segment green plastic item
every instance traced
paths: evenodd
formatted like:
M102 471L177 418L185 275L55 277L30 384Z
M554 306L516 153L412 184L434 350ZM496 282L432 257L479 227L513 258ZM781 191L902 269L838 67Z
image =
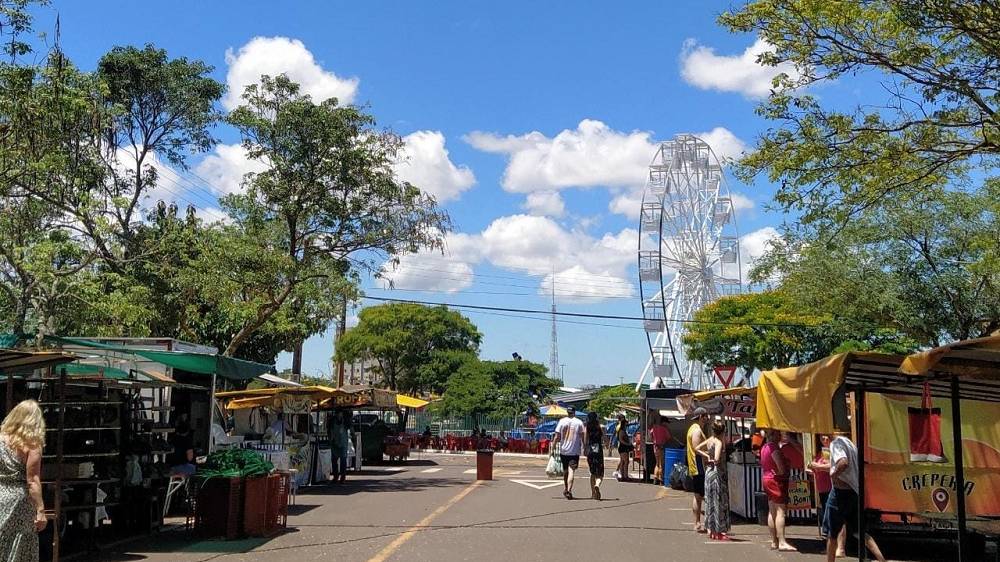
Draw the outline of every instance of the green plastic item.
M267 475L274 469L273 464L254 451L245 449L230 449L217 451L209 455L207 461L197 468L196 477L206 480L217 477L227 478L238 477L251 477Z

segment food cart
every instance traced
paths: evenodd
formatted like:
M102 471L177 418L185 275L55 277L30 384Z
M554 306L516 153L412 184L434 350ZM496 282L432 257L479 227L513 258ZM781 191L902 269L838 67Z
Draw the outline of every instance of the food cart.
M757 517L757 495L763 492L761 477L762 476L758 453L741 444L749 443L751 436L750 426L756 415L757 388L734 387L733 388L709 390L678 396L678 407L685 415L699 407L707 409L708 413L723 420L731 437L732 451L727 458L727 472L731 512L745 518L752 519ZM813 516L812 506L806 508L800 500L798 509L789 509L787 516L791 518L804 519ZM808 476L804 471L794 470L789 474L792 482L807 482Z
M216 393L217 397L225 401L225 409L234 413L235 434L244 436L243 448L254 448L277 468L294 471L296 485L310 485L318 481L323 482L328 479L332 462L329 449L321 446L322 436L317 434L320 413L336 410L396 410L396 392L364 386L347 386L336 388L316 385L310 386L265 388ZM293 416L292 420L286 420L293 430L291 439L285 432L283 440L268 439L266 431L279 414ZM362 428L356 426L352 467L360 471L364 441ZM381 452L383 443L375 443Z
M1000 334L961 342L904 357L872 353L848 353L835 355L810 364L762 373L759 387L757 425L815 433L829 433L836 429L853 431L860 466L859 491L864 507L859 516L859 534L873 530L919 532L922 538L936 531L956 538L958 561L975 559L967 541L970 530L995 541L995 517L1000 517L997 493L1000 482Z

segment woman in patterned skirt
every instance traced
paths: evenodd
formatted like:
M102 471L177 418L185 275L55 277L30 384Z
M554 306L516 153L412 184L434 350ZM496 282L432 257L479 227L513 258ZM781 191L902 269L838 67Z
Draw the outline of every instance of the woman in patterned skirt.
M33 400L25 400L13 408L0 425L0 559L11 562L37 562L39 558L39 543L37 533L44 529L47 522L44 512L40 478L41 458L45 432L44 420L38 403Z
M705 479L705 526L713 540L730 540L727 534L731 528L728 486L728 481L725 460L725 445L723 440L725 436L725 426L719 422L715 422L712 427L712 436L705 440L696 448L696 452L705 458L707 469Z

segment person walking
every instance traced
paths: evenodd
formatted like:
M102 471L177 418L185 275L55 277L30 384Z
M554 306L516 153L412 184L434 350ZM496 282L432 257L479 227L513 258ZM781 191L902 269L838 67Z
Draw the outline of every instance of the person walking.
M590 483L592 495L592 499L600 501L601 497L600 487L603 479L605 470L603 441L604 433L597 415L594 411L587 414L586 435L586 451L588 467L590 474Z
M617 449L619 456L619 462L614 475L618 481L628 481L629 477L630 456L634 450L628 434L628 423L624 414L618 414L617 419L618 419L615 430L615 434L617 442Z
M572 491L575 473L578 467L580 454L583 448L585 429L583 422L576 417L574 407L570 406L567 410L567 415L558 422L554 432L555 444L559 446L561 464L563 468L564 490L563 495L569 500L573 499Z
M830 476L832 483L832 489L827 501L825 509L824 531L827 537L826 553L828 562L834 562L837 556L838 537L845 525L852 534L856 529L859 508L858 487L859 469L856 445L842 433L838 432L830 443L830 453L831 457ZM879 562L885 562L883 555L872 537L866 533L864 539L866 547Z
M25 400L16 405L7 415L0 426L0 559L13 562L37 562L40 556L38 534L47 526L40 479L42 450L44 446L45 426L41 408L35 400Z
M819 497L818 511L819 527L823 539L828 538L823 533L826 526L826 512L825 507L833 487L830 472L831 467L830 452L831 435L819 435L816 444L816 456L806 467L813 473L815 486ZM837 536L837 557L846 557L846 525Z
M349 427L351 423L352 416L351 411L336 412L332 418L332 423L330 429L330 435L332 462L333 482L342 482L346 481L347 469L347 462L350 442Z
M653 478L654 484L661 485L664 483L664 461L664 453L667 442L672 438L666 425L666 418L662 416L658 416L650 431L651 440L653 444L655 463L655 468Z
M720 422L715 422L712 426L712 434L695 449L702 456L707 467L705 479L705 525L712 540L730 540L727 534L731 528L728 483L725 458L725 426Z
M767 441L761 450L762 485L768 500L768 526L771 537L771 548L781 551L796 551L796 549L785 540L785 512L788 501L789 481L789 468L785 457L780 450L781 431L773 430L767 430Z
M692 504L692 510L694 521L694 530L699 533L705 533L706 529L702 523L702 508L705 490L705 471L701 456L696 453L696 449L705 439L704 427L709 423L710 417L706 409L698 406L691 414L697 419L688 429L686 436L686 457L688 468L688 476L685 480L685 489L693 493Z

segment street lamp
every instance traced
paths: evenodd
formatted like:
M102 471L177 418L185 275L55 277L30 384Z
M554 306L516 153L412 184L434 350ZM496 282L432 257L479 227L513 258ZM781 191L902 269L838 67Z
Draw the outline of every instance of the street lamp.
M560 364L560 379L563 385L565 385L565 381L564 372L565 364Z

